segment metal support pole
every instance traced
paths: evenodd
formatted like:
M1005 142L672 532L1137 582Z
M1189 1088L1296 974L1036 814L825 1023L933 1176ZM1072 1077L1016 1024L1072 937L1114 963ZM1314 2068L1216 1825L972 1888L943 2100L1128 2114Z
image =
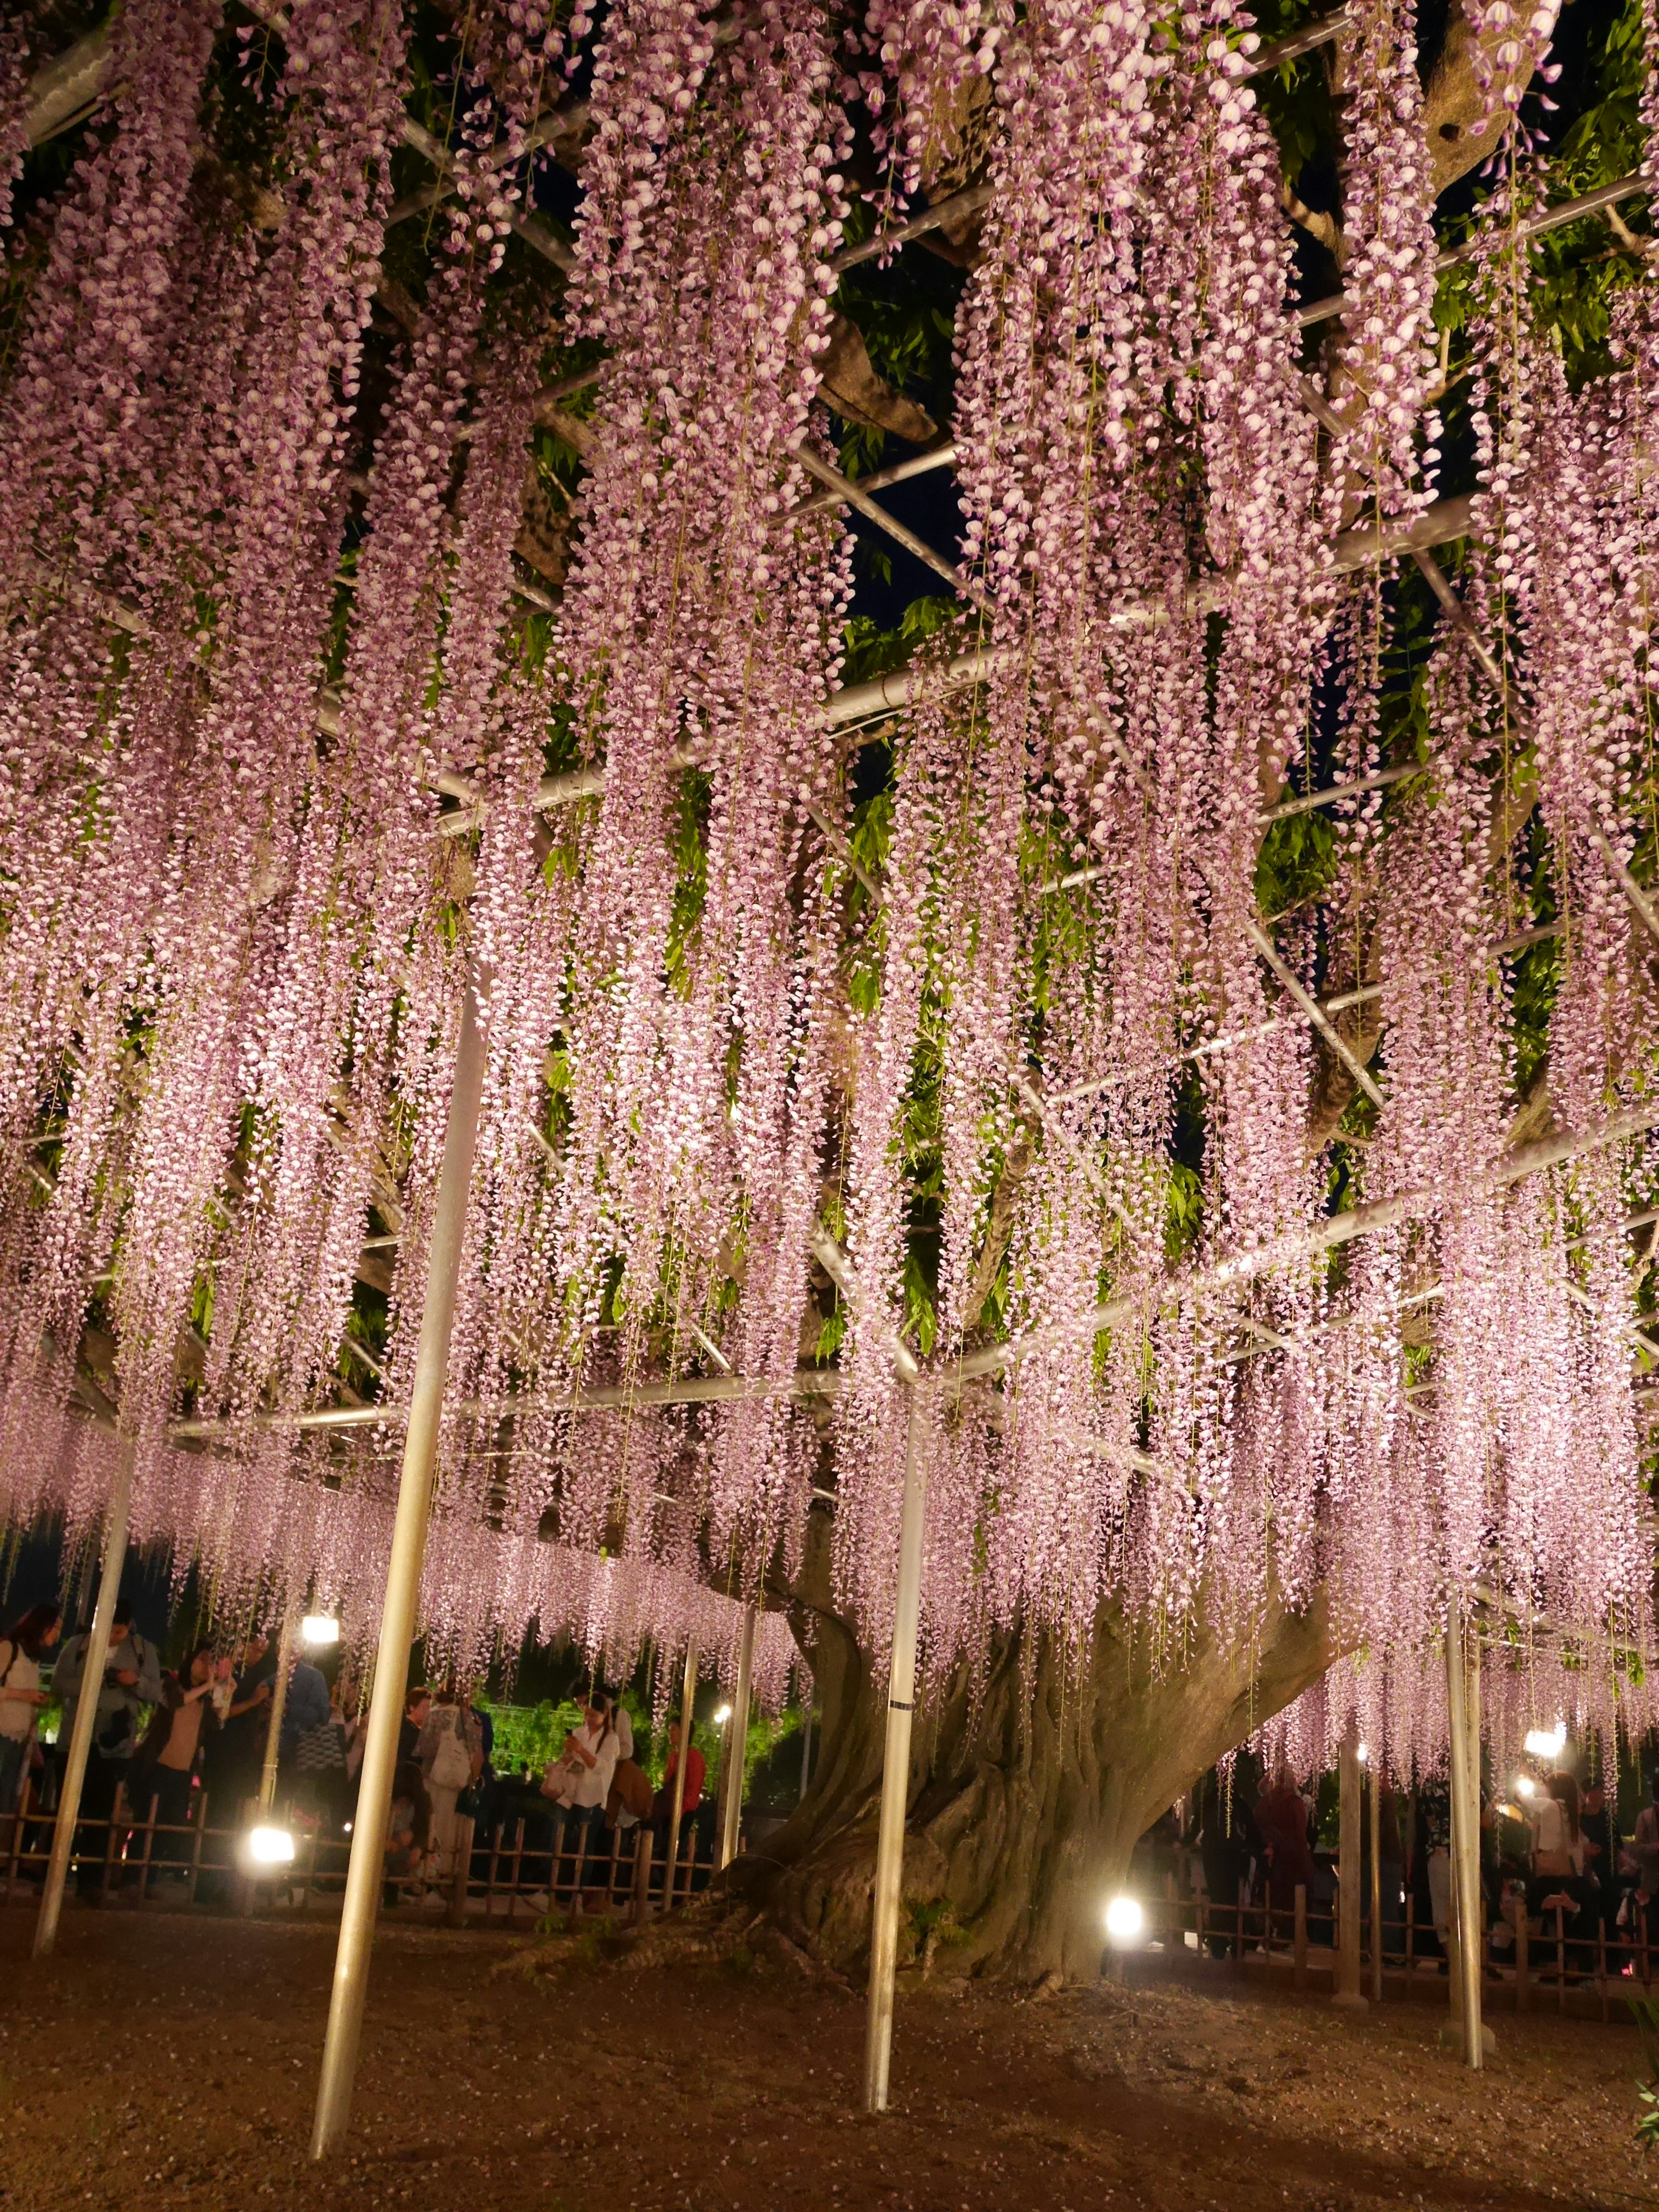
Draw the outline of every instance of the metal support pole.
M904 1838L907 1817L926 1500L926 1468L922 1450L922 1401L915 1384L908 1391L905 1476L872 1915L866 2037L865 2107L873 2115L887 2109Z
M125 1560L134 1452L132 1442L125 1439L118 1446L115 1475L106 1510L104 1544L97 1600L84 1656L74 1724L58 1798L53 1838L33 1946L35 1959L52 1954L55 1943L110 1644L112 1619Z
M1364 1886L1361 1870L1361 1783L1357 1738L1351 1729L1341 1743L1339 1758L1340 1808L1339 1868L1340 1911L1334 2002L1346 2008L1364 2008L1365 2001L1361 1986L1361 1930Z
M1468 1692L1462 1608L1455 1596L1449 1609L1446 1644L1450 1753L1450 1918L1455 1938L1453 1964L1455 2018L1461 2031L1465 2063L1478 2071L1484 2064L1480 1951L1478 1778L1470 1774Z
M678 1844L686 1793L692 1737L698 1656L696 1638L688 1640L684 1666L680 1723L680 1741L671 1808L664 1902L665 1914L672 1909L674 1879L678 1866Z
M290 1595L280 1633L277 1665L273 1686L260 1788L258 1795L258 1812L262 1820L270 1814L275 1800L280 1753L281 1734L298 1621L298 1600Z
M737 1856L740 1828L748 1729L752 1690L753 1657L757 1617L755 1607L746 1608L741 1639L737 1689L728 1723L727 1741L722 1761L722 1815L720 1842L720 1867L725 1869Z
M477 1127L485 1058L471 988L466 992L429 1249L428 1269L347 1879L312 2144L312 2157L320 2160L340 2148L346 2134L379 1896L384 1876L384 1848L431 1500L442 1401Z
M1383 1924L1381 1867L1381 1793L1383 1782L1377 1752L1373 1747L1369 1761L1370 1963L1370 2000L1380 2004L1383 1996Z

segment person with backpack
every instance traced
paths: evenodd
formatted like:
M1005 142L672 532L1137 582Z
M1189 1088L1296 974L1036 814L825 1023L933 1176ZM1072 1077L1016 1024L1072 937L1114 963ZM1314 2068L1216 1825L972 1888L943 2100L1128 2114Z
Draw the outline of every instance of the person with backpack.
M457 1839L457 1800L477 1780L483 1765L483 1730L477 1713L461 1701L452 1680L437 1692L420 1736L416 1754L430 1805L428 1844L434 1881L441 1887L453 1877Z
M12 1814L19 1806L36 1735L39 1712L51 1699L40 1686L40 1660L58 1641L61 1628L60 1608L50 1601L31 1607L0 1640L0 1816Z
M96 1691L96 1717L82 1796L81 1814L85 1826L76 1838L77 1887L88 1894L101 1890L107 1837L99 1832L113 1816L118 1793L128 1776L137 1746L138 1722L143 1709L162 1702L162 1683L157 1653L133 1626L131 1601L122 1598L116 1602L102 1683ZM89 1630L65 1640L54 1670L53 1686L64 1701L58 1745L66 1755L82 1686Z

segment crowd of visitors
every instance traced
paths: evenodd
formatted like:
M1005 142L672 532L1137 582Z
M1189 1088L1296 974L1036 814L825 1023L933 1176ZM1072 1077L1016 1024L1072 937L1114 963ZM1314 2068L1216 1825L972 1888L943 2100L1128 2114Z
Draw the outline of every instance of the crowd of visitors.
M1558 1916L1570 1960L1586 1975L1595 1972L1600 1945L1640 1940L1659 1890L1659 1771L1628 1838L1621 1836L1603 1786L1563 1771L1522 1778L1514 1796L1489 1792L1481 1810L1481 1877L1486 1923L1494 1955L1513 1951L1522 1923L1531 1936L1555 1934ZM1232 1912L1239 1902L1290 1918L1299 1888L1313 1919L1331 1914L1340 1884L1334 1853L1317 1850L1316 1800L1284 1767L1258 1777L1242 1755L1229 1781L1212 1768L1194 1790L1184 1831L1171 1826L1164 1841L1182 1843L1198 1860L1206 1896L1221 1911L1206 1937L1213 1954L1229 1953L1238 1939ZM1378 1779L1378 1856L1384 1957L1404 1958L1407 1898L1411 1898L1413 1959L1446 1961L1450 1900L1449 1804L1443 1780L1405 1794ZM1369 1817L1362 1826L1362 1895L1369 1917L1371 1844Z
M165 1669L125 1601L117 1605L82 1792L76 1855L82 1889L94 1893L106 1882L105 1844L112 1820L155 1826L149 1865L160 1879L194 1860L206 1895L222 1892L231 1871L225 1842L273 1797L285 1817L314 1821L322 1832L343 1837L353 1821L366 1723L356 1683L344 1668L333 1680L301 1649L282 1674L280 1638L258 1625L229 1652L199 1642L175 1669ZM530 1857L580 1853L590 1863L615 1849L630 1858L640 1834L650 1833L659 1862L666 1852L676 1794L688 1841L705 1811L706 1761L694 1744L682 1762L678 1720L670 1723L667 1773L655 1791L637 1756L631 1716L618 1697L596 1686L540 1778L495 1775L492 1716L475 1705L471 1685L453 1679L409 1691L400 1729L386 1854L387 1895L437 1903L452 1883L465 1836L487 1837L497 1815L521 1823ZM44 1604L28 1610L0 1640L0 1846L19 1814L52 1813L84 1680L86 1632L60 1639L60 1609ZM53 1743L41 1741L40 1716L53 1702L61 1705ZM192 1826L215 1839L193 1854ZM50 1689L43 1686L42 1662L56 1655Z

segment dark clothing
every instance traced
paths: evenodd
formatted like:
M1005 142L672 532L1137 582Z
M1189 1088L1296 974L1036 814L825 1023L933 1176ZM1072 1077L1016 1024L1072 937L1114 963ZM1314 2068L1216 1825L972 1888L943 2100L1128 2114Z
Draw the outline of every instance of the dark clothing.
M1292 1912L1296 1887L1311 1891L1316 1873L1309 1841L1307 1808L1298 1793L1287 1785L1267 1789L1258 1799L1255 1810L1258 1826L1271 1859L1271 1898L1275 1911Z
M129 1761L93 1757L88 1759L82 1792L81 1817L86 1825L77 1829L74 1849L77 1863L76 1887L82 1896L95 1894L101 1889L111 1837L107 1824L112 1817L117 1791L127 1775Z
M232 1707L249 1704L248 1711L226 1717L215 1739L206 1775L207 1785L215 1800L215 1826L233 1826L240 1820L244 1800L258 1795L270 1724L270 1689L275 1683L279 1654L273 1646L238 1677L233 1691ZM248 1704L263 1684L269 1693L257 1703Z
M189 1862L191 1839L184 1831L188 1820L192 1790L192 1775L188 1771L155 1765L132 1784L135 1796L143 1802L133 1805L135 1817L147 1821L151 1801L155 1802L155 1832L151 1853L152 1863L168 1864Z
M328 1723L331 1711L327 1681L319 1668L303 1659L295 1662L289 1677L280 1735L281 1755L285 1762L292 1757L301 1738Z
M1589 1908L1595 1923L1605 1929L1609 1942L1613 1939L1620 1899L1620 1884L1618 1869L1619 1848L1611 1808L1604 1803L1601 1810L1581 1815L1581 1836L1584 1844L1584 1869L1586 1878L1595 1886Z

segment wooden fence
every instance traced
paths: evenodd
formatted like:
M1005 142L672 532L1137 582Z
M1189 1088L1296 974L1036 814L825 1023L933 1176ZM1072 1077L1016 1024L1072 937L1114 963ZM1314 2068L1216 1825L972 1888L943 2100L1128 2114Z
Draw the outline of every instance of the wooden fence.
M1496 1943L1483 1897L1480 1936L1484 2002L1506 1997L1517 2013L1551 2004L1557 2012L1580 2011L1587 2002L1607 2021L1626 1991L1652 1995L1652 1953L1647 1914L1638 1912L1634 1928L1609 1930L1599 1918L1592 1933L1576 1933L1566 1907L1546 1899L1541 1914L1500 1923L1507 1939ZM1232 1904L1212 1902L1203 1893L1181 1898L1170 1876L1164 1897L1147 1905L1147 1948L1135 1954L1141 1972L1196 1958L1223 1972L1282 1971L1294 1989L1307 1988L1313 1975L1334 1975L1337 1909L1310 1911L1305 1888L1297 1887L1291 1911L1252 1896L1243 1883ZM1382 1915L1383 1994L1407 1996L1421 1986L1437 1987L1442 1945L1416 1923L1414 1898L1407 1892L1398 1916ZM1361 1918L1364 1989L1371 1988L1373 1931L1368 1909Z
M453 1868L440 1883L429 1865L417 1875L386 1875L381 1910L395 1917L435 1917L440 1908L451 1924L530 1929L551 1915L621 1917L633 1923L684 1905L714 1871L696 1823L684 1824L671 1886L648 1826L603 1832L600 1849L590 1848L590 1832L549 1816L544 1837L523 1816L496 1823L486 1837L467 1819L459 1820ZM79 1820L70 1879L81 1895L134 1909L201 1905L291 1914L326 1909L343 1894L351 1836L299 1813L282 1821L295 1839L292 1863L253 1866L246 1853L252 1814L234 1826L210 1825L208 1794L198 1790L185 1824L159 1823L153 1799L146 1819L137 1819L118 1792L112 1817ZM50 1854L58 1817L34 1806L27 1794L20 1813L0 1818L3 1902L34 1902Z

